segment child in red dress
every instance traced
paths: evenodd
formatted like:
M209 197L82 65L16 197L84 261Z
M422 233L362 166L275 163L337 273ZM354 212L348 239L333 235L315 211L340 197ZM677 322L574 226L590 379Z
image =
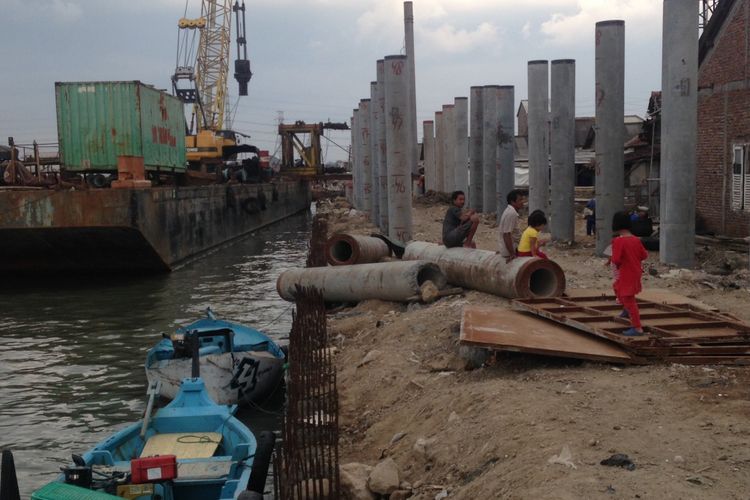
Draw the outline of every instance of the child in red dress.
M630 218L626 212L618 212L613 216L612 229L617 236L613 239L612 248L611 262L616 268L613 288L618 300L623 306L625 310L622 316L630 318L632 327L621 333L627 336L638 336L644 333L641 325L639 312L635 296L642 291L641 279L642 273L641 262L647 258L648 254L639 238L632 235L630 231L631 225Z

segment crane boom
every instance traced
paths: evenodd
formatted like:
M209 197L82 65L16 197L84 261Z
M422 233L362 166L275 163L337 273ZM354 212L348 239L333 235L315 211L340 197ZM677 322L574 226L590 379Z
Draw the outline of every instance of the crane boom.
M198 130L208 130L217 131L223 129L225 108L224 103L227 93L228 62L231 42L231 0L202 0L201 17L207 20L199 41L196 74L196 86L199 92L203 113L197 113L198 124Z
M238 141L240 134L224 129L229 117L225 117L228 101L227 90L231 44L232 15L236 16L237 36L237 56L234 75L239 84L239 95L247 95L247 87L252 74L247 56L245 25L245 1L233 0L201 0L201 16L195 19L183 18L179 20L177 63L172 79L174 93L186 104L192 104L192 116L187 128L186 144L189 167L205 172L217 172L224 161L235 157L240 148ZM196 37L199 42L195 51Z

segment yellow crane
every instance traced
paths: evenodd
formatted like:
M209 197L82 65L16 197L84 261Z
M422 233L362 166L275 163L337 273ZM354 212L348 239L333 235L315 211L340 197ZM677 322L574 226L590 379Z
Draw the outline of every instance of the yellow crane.
M236 30L237 56L234 75L239 84L239 96L247 95L248 83L252 75L247 54L245 23L245 4L235 0L233 5L231 0L201 0L201 15L197 18L182 17L178 23L178 39L177 64L172 79L174 93L186 104L192 104L191 118L186 126L186 142L188 171L192 176L213 178L219 173L224 162L240 152L258 152L254 146L240 144L241 137L248 137L225 128L225 116L227 105L227 89L231 41L232 16L235 20Z

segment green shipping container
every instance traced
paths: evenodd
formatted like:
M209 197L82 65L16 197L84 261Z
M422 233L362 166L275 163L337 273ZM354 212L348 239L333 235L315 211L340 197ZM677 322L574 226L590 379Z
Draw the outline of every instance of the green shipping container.
M55 82L55 88L59 150L62 163L68 171L116 171L118 156L142 156L147 170L185 171L186 165L185 134L185 121L182 101L177 98L136 81L122 82Z

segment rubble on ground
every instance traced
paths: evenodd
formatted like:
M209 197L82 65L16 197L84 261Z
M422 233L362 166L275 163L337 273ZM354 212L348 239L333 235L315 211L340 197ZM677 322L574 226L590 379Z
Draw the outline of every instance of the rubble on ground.
M746 468L750 367L668 364L634 366L514 353L477 357L469 364L458 339L464 306L511 307L506 299L468 290L464 296L448 296L418 307L380 301L365 301L330 316L329 327L341 350L336 358L340 396L341 463L362 463L372 467L390 457L398 467L400 484L390 498L589 498L604 495L616 498L739 498L750 482L750 473ZM688 273L660 264L654 252L645 264L644 288L667 290L750 321L748 270L740 258L699 253L700 266ZM606 291L611 290L611 274L603 259L593 256L594 238L586 236L580 219L575 246L549 245L549 255L565 269L569 287ZM429 241L438 239L446 204L418 205L414 210L414 227ZM359 214L351 215L333 199L327 212L332 230L368 234L374 230ZM477 247L494 251L498 235L484 223L477 234ZM635 470L599 465L602 460L617 454L626 455L636 466ZM561 455L567 445L574 467L549 462L551 457ZM729 274L716 273L726 260L732 268ZM356 366L374 351L380 353L361 366Z

